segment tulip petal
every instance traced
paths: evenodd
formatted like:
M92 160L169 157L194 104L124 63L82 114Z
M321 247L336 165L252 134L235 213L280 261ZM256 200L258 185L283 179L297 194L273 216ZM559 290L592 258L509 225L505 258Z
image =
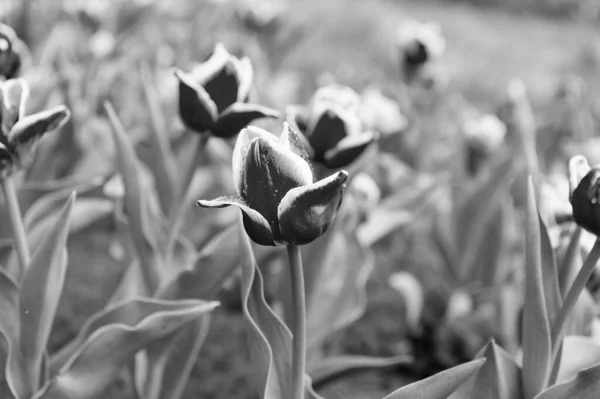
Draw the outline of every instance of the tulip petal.
M63 105L31 115L27 116L19 120L13 127L9 133L7 141L18 148L22 146L30 146L40 137L47 132L57 129L69 119L70 115L70 111Z
M246 232L251 239L258 244L268 246L272 246L276 245L270 225L263 215L253 209L240 197L228 196L224 196L211 200L200 200L197 202L199 206L206 208L221 208L233 205L238 207L243 212L243 221Z
M176 69L175 74L180 81L179 88L179 111L182 120L187 127L197 132L202 133L211 130L218 117L217 107L203 87L197 84L192 80L191 76Z
M339 107L332 106L324 109L322 113L312 116L308 126L307 135L308 140L316 154L317 161L321 161L322 156L329 150L333 148L343 139L348 135L348 127L344 118L349 114Z
M245 178L246 158L248 151L248 147L253 139L257 137L261 137L275 141L278 139L272 134L264 129L253 126L248 126L247 128L242 130L238 136L233 152L232 159L233 182L238 196L242 197L246 194L243 193L243 182Z
M288 191L294 188L307 185L313 183L313 173L307 161L283 146L277 142L259 137L252 140L248 150L245 166L245 177L242 181L244 198L250 207L261 213L269 221L275 242L283 239L279 230L278 217L278 207L281 201Z
M2 105L1 110L0 121L2 124L2 128L5 133L9 132L18 120L24 117L25 109L25 102L29 94L29 87L24 79L20 78L16 79L12 79L5 82L0 86L2 97L0 100Z
M308 108L304 106L298 105L293 105L287 107L285 111L286 117L286 121L295 131L300 133L299 137L305 149L309 156L309 159L314 159L314 150L308 140L306 135L308 123L309 122L308 115Z
M572 157L569 161L568 167L569 177L569 192L571 196L581 181L587 174L591 169L585 156L581 155L577 155Z
M238 88L239 84L237 75L236 74L235 62L230 58L220 71L203 85L206 91L209 95L216 105L219 113L223 112L231 105L236 102L238 95Z
M238 102L228 107L220 116L214 127L212 132L215 136L223 138L231 138L237 134L250 123L256 119L263 118L278 118L281 114L277 111L263 106Z
M248 57L243 57L242 59L235 63L238 79L239 84L237 96L237 102L247 102L249 99L250 90L251 90L253 82L253 77L254 73L252 63Z
M363 134L347 136L338 143L336 147L326 152L324 156L323 164L329 168L336 168L343 167L349 164L359 157L363 152L372 142L376 140L377 135L372 132L364 132Z
M340 171L335 174L313 184L292 189L283 198L278 208L279 227L286 240L297 245L308 244L323 234L332 223L342 202L345 185L348 175L346 171Z
M222 43L217 43L214 48L212 53L208 59L204 62L195 66L190 73L191 78L198 85L204 86L204 84L217 75L224 67L228 60L231 56Z
M310 159L307 151L305 141L301 135L288 123L284 121L284 129L281 136L279 140L282 145L301 157L306 160Z

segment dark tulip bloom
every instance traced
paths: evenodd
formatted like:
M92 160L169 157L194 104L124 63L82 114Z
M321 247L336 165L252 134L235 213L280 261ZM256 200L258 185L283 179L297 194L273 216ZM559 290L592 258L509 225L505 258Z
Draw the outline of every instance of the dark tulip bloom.
M4 176L9 175L21 167L33 151L33 147L44 134L61 126L70 116L69 110L63 105L31 115L25 116L25 103L29 92L28 87L23 79L11 79L0 84L0 174Z
M378 138L377 133L363 130L363 126L358 114L360 103L360 98L356 92L348 87L334 84L320 88L314 95L308 107L297 106L287 108L287 121L304 135L304 142L308 150L311 160L333 169L347 166L359 157L370 144Z
M182 120L187 127L199 133L209 132L215 136L223 138L230 138L236 135L253 120L266 117L275 118L279 117L279 112L263 106L247 103L250 91L252 87L253 72L252 65L247 57L240 59L228 53L223 44L217 44L211 57L205 62L195 67L188 74L179 70L175 72L179 80L179 109Z
M569 166L570 200L573 211L573 217L576 223L583 228L596 236L600 236L600 166L595 166L590 168L584 156L576 156L570 159Z
M16 76L21 66L21 57L16 50L19 45L23 45L12 28L7 25L0 23L0 77L6 79L10 79Z
M286 123L280 138L262 129L251 126L243 130L237 139L233 155L233 175L237 196L221 197L211 201L202 200L197 202L201 207L218 208L235 205L242 211L245 230L251 239L258 244L271 246L292 244L299 245L310 243L324 233L329 227L337 214L342 201L348 172L340 171L317 182L309 164L306 159L306 152L297 133Z

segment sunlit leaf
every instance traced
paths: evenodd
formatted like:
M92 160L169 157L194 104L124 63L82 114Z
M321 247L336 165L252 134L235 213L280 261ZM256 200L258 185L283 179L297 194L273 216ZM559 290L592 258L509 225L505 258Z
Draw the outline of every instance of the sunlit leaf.
M558 271L553 247L550 238L547 227L538 210L538 214L540 237L541 265L544 291L549 322L552 323L562 304L562 297L560 291L558 280Z
M161 279L161 268L158 256L158 246L160 241L156 234L156 230L149 227L153 223L151 210L149 209L150 203L149 191L144 189L143 183L144 179L141 163L136 154L132 143L126 134L113 108L107 103L105 107L113 125L113 135L117 152L117 165L125 187L125 211L129 219L129 224L133 241L139 256L146 283L152 292L157 288Z
M34 395L41 383L42 360L46 354L46 347L62 291L67 264L66 244L71 213L75 199L75 193L73 192L61 212L55 224L48 232L39 247L33 254L32 259L22 281L19 301L20 305L20 317L21 333L20 348L25 365L24 375L22 377L26 382L27 390L23 393L27 397Z
M25 374L25 365L20 348L20 316L19 289L16 283L0 268L0 315L0 330L7 344L0 345L0 360L3 364L0 367L1 374L0 380L6 383L17 399L25 398L26 393L28 389L26 381L23 377Z
M582 370L577 374L576 378L568 382L561 384L555 385L547 389L535 397L535 399L596 399L600 390L600 364L595 365L595 366Z
M549 377L551 361L551 346L550 329L544 291L544 280L542 274L542 266L540 229L538 213L533 184L530 179L528 186L526 221L526 279L522 329L523 363L523 379L525 399L531 399L543 389Z
M154 175L161 206L164 213L166 214L170 211L177 187L178 178L177 171L177 164L173 153L171 150L168 138L168 130L166 122L162 112L157 90L152 80L151 72L146 64L141 65L140 72L149 113L150 120L152 123L151 136L151 150L153 155L152 162L148 164Z
M410 384L395 391L383 399L446 399L476 372L481 368L486 361L485 359L478 359L454 367L417 382Z
M561 383L575 378L578 371L592 366L596 364L600 363L600 344L590 337L576 336L566 336L563 341L561 361L558 374L557 382Z

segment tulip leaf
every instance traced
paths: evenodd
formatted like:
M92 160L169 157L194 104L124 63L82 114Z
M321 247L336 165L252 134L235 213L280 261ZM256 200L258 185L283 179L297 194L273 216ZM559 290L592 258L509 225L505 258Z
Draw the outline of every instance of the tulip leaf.
M540 229L538 212L533 184L530 178L527 188L526 237L526 271L525 300L523 312L522 335L523 357L523 379L525 399L531 399L541 391L545 386L549 377L551 361L551 346L550 329L544 291L544 282L542 265Z
M382 357L377 357L353 355L347 355L343 356L328 357L320 361L308 370L313 380L313 386L321 386L335 379L339 378L348 374L370 370L378 370L392 368L402 365L406 365L413 362L412 357L405 355L400 355L388 358Z
M25 398L28 390L27 383L23 377L26 369L23 357L20 348L20 318L19 287L4 270L0 267L0 315L0 332L3 336L5 341L0 347L0 360L2 364L0 367L0 381L8 386L14 395L16 399L21 399Z
M378 207L369 214L369 219L362 225L358 228L358 236L361 242L369 246L384 238L395 231L413 222L417 212L424 209L436 199L441 194L439 181L435 180L418 184L418 188L402 190L383 200Z
M68 234L75 234L86 228L97 221L111 214L114 209L114 201L103 198L80 198L73 206L69 230ZM35 249L43 239L48 229L52 227L56 221L56 212L53 212L30 227L28 237L30 248Z
M149 345L146 351L139 353L136 357L136 380L138 392L143 392L144 399L179 399L183 394L186 385L203 343L208 333L210 322L210 315L206 314L196 321L176 332ZM143 363L145 367L140 367Z
M152 162L147 164L153 173L162 210L166 215L170 210L174 199L173 195L177 189L177 163L168 139L168 130L164 115L162 111L157 90L151 78L151 72L148 65L142 64L140 72L151 123L152 124L151 135L151 142Z
M139 259L134 259L128 266L119 283L116 289L107 303L107 307L120 302L123 300L139 296L145 297L152 296L150 289L147 285Z
M486 238L484 232L498 208L507 197L509 185L513 178L514 168L512 154L502 153L496 160L489 174L484 174L477 180L473 189L456 207L455 222L455 228L457 232L457 239L456 246L459 257L458 269L457 274L462 277L470 275L482 244Z
M478 359L462 364L436 374L430 377L403 387L386 396L384 399L446 399L476 372L483 366L486 361L485 359Z
M307 345L309 351L319 348L325 339L333 333L342 329L358 319L364 313L367 304L366 291L366 285L368 277L374 266L374 256L370 249L361 245L353 232L347 233L339 228L331 231L332 237L326 251L318 253L320 265L317 270L317 274L314 279L311 295L307 300L308 315L307 320Z
M561 363L559 368L557 382L560 383L568 381L576 377L577 372L581 370L592 366L596 364L600 363L600 345L593 337L577 336L566 336L563 341L562 348L562 354L560 359Z
M550 323L552 323L562 304L562 299L558 279L558 271L553 247L550 238L547 226L538 210L538 214L540 237L541 262L543 283L548 319Z
M209 315L205 315L199 320L171 335L157 341L150 346L145 353L141 353L136 356L136 378L139 391L145 393L145 399L178 399L183 394L183 390L207 333L209 324ZM218 235L201 250L192 268L182 270L169 282L158 290L155 296L161 299L206 299L211 300L216 297L224 282L239 265L239 256L238 252L240 235L239 226L235 224Z
M240 235L239 226L235 224L216 236L199 252L194 263L191 268L183 269L170 281L158 289L156 296L163 299L212 299L216 297L223 283L240 264L238 250L240 243Z
M124 201L125 211L129 219L129 224L134 245L139 256L144 278L151 292L157 288L162 274L158 257L158 246L161 241L156 230L150 227L150 223L157 223L150 207L153 193L143 183L145 178L141 162L137 156L132 143L126 134L123 127L111 105L106 102L105 107L113 126L112 132L117 152L117 162L118 170L122 177L125 189L125 197Z
M449 397L449 399L477 399L481 398L498 399L521 399L523 396L522 390L521 369L515 362L511 356L507 353L492 340L485 347L476 358L486 358L486 363L464 384Z
M78 343L83 342L46 385L35 398L54 399L66 399L70 398L87 399L98 397L107 386L120 372L123 367L132 361L138 351L145 348L153 342L182 328L218 306L218 302L208 302L195 300L179 301L168 301L138 298L130 300L117 305L108 312L102 312L104 319L113 317L112 323L100 324L98 318L90 323L86 323L87 329L76 339ZM137 310L145 310L138 314Z
M29 397L35 393L41 384L42 363L46 353L46 348L61 294L65 276L67 264L66 244L71 213L75 199L74 191L67 201L51 230L46 232L46 236L38 248L33 254L31 262L23 278L19 300L21 337L20 342L20 348L25 366L23 378L27 389L22 395Z
M550 387L535 397L535 399L596 399L600 390L600 364L595 365L578 372L576 378L570 381Z
M254 376L253 381L261 399L280 399L291 392L291 371L292 339L290 331L269 306L265 299L262 275L255 262L249 239L240 228L240 239L241 243L240 258L242 266L242 304L245 318L249 325L248 338L250 358L254 366Z

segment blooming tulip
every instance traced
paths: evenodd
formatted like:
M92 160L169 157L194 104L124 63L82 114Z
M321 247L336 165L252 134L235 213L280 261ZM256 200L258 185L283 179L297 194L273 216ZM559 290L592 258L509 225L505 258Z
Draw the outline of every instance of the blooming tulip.
M245 230L251 239L260 245L300 245L310 243L324 233L332 223L341 204L348 172L340 171L320 181L316 181L312 170L306 159L307 154L297 133L286 123L282 134L279 140L272 134L260 128L248 127L240 133L235 146L233 156L233 179L238 196L220 197L211 201L202 200L197 202L201 207L215 208L226 207L232 205L238 206L242 212Z
M211 132L215 136L223 138L231 138L252 121L259 118L268 117L275 118L279 116L278 112L266 107L247 103L252 84L253 72L252 66L248 58L239 59L229 53L222 44L217 44L211 57L205 62L195 67L188 73L179 70L175 72L179 82L179 109L182 120L187 127L199 133Z
M0 173L3 177L9 175L22 166L27 157L32 153L32 147L42 135L61 126L70 116L69 110L63 105L31 115L25 117L25 104L28 94L28 87L23 79L13 79L0 83Z
M349 87L333 84L321 88L315 93L308 107L289 107L287 111L287 121L304 135L303 139L311 159L329 168L340 168L348 165L359 157L363 152L377 137L376 133L363 130L363 126L358 114L360 107L360 96Z

